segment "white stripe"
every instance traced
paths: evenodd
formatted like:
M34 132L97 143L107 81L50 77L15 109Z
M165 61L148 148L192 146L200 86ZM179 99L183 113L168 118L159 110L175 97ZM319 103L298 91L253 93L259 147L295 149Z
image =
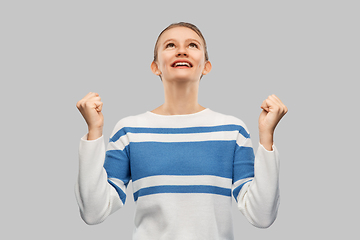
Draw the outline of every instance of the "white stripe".
M120 138L115 142L110 142L108 146L107 150L122 150L131 142L185 142L208 141L221 141L234 140L239 133L235 130L236 131L231 131L209 132L202 133L180 134L165 134L143 133L132 133L130 132Z
M178 134L156 134L150 133L152 134L146 133L127 133L128 137L131 142L146 142L150 141L161 142L193 142L197 141L226 140L232 140L236 139L236 135L239 131L222 131L220 132L210 132L200 133Z
M124 182L119 179L113 178L109 178L109 180L117 186L126 194L126 188Z
M239 132L237 131L223 131L219 132L215 132L195 133L170 134L145 133L132 133L130 132L120 138L115 142L110 142L108 146L107 150L122 150L131 142L188 142L211 141L225 141L234 140Z
M244 144L242 145L245 147L253 147L252 144L252 142L250 138L247 138Z
M239 147L252 147L252 143L250 138L246 138L241 134L239 134L239 135L236 142Z
M245 125L243 121L236 117L212 111L213 110L208 109L208 111L203 113L199 116L192 117L187 115L177 115L173 116L169 115L165 116L157 116L150 113L144 113L133 116L129 116L120 120L117 125L117 130L124 126L133 127L149 127L151 124L151 127L168 128L180 128L202 126L213 126L226 125L231 124L240 125L245 128L246 131L249 132Z
M239 180L233 184L232 189L232 191L237 187L246 182L255 179L252 177L248 178L247 178Z
M189 176L161 175L156 176L152 176L144 178L134 181L132 185L134 193L140 189L150 187L156 186L171 185L205 185L221 187L230 189L231 187L232 179L215 176L208 175L194 176Z
M246 139L242 134L238 133L237 140L236 141L237 145L241 147L242 145L246 140Z
M252 144L250 138L246 138L241 134L237 131L222 131L218 132L193 133L189 134L165 134L143 133L132 133L130 132L120 138L115 142L110 142L108 146L107 150L122 150L129 144L129 140L132 142L185 142L208 141L224 141L237 139L236 142L241 148L241 146L248 147L252 147Z
M109 142L107 149L108 150L123 150L128 144L129 146L129 141L127 136L125 135L123 135L123 136L119 138L116 142Z

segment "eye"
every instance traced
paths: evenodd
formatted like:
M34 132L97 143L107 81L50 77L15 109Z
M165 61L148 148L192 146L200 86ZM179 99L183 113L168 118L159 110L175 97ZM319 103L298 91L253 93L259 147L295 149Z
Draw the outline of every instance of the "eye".
M168 43L166 46L166 48L171 48L175 47L175 44L173 43Z
M198 45L194 43L190 43L189 46L191 48L198 48Z

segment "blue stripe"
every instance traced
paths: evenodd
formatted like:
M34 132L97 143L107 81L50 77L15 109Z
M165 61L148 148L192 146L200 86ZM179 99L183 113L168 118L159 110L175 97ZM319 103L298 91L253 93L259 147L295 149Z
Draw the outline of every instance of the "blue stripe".
M126 187L131 178L130 161L126 153L130 150L128 145L123 151L121 150L109 150L106 152L104 166L105 169L109 178L115 178L119 179L124 182L124 183Z
M164 186L157 186L145 188L143 188L138 191L134 193L134 200L137 201L138 197L154 194L165 193L206 193L227 196L231 197L231 189L223 188L214 186L198 185L194 185L188 186L190 185L183 186L168 185Z
M124 135L126 135L125 128L122 128L116 132L110 139L109 141L111 142L115 142L119 139Z
M244 185L245 184L253 180L248 180L250 181L247 181L237 187L233 190L233 195L237 203L237 200L238 202L237 198L240 191Z
M228 178L232 179L233 173L233 166L234 152L236 141L216 141L194 142L174 142L170 143L160 142L130 142L130 160L132 179L134 181L148 176L163 175L211 175Z
M252 147L239 147L236 143L234 159L233 178L233 183L241 179L249 178L250 177L254 177L254 165L255 157L254 152Z
M175 134L198 133L212 132L225 131L239 131L239 133L243 135L245 138L249 138L251 136L247 132L243 127L239 125L230 124L228 125L223 125L208 127L199 127L177 128L160 128L130 127L126 127L122 128L113 135L114 136L110 138L111 143L116 141L121 137L125 135L129 132L134 133L143 133L166 134Z
M123 203L124 204L125 204L126 198L126 194L115 184L110 180L108 180L109 184L113 186L117 192L120 198Z

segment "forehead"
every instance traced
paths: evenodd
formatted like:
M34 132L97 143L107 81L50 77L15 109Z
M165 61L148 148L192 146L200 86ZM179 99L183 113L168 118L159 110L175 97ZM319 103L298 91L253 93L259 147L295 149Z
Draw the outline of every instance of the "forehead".
M180 26L181 27L176 27L169 29L164 32L163 33L159 39L159 43L167 41L168 39L172 39L180 41L190 39L194 39L198 41L202 44L204 43L202 38L193 30L189 28Z

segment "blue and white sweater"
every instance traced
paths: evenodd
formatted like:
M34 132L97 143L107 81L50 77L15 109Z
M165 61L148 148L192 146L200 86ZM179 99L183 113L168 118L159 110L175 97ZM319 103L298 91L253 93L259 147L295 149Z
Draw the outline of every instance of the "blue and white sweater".
M131 179L134 199L136 203L135 226L133 236L133 240L160 239L170 240L203 239L233 239L231 208L233 196L239 209L250 223L258 227L269 227L276 218L279 202L279 162L277 150L268 151L260 144L255 158L249 133L243 122L235 117L218 113L208 108L194 114L178 115L159 115L148 111L142 114L121 119L115 127L106 150L103 137L89 142L85 135L81 140L79 150L79 175L75 191L82 218L87 224L97 224L124 205L126 197L126 188Z

